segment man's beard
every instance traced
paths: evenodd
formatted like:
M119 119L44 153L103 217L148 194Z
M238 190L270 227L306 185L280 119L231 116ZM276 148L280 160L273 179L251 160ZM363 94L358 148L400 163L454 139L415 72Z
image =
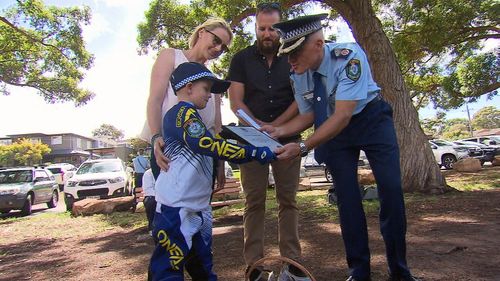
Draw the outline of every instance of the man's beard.
M279 46L279 39L273 40L268 39L266 40L257 40L257 44L260 52L263 54L273 54L273 55L277 53ZM272 42L272 44L271 45L265 44L263 44L268 42Z

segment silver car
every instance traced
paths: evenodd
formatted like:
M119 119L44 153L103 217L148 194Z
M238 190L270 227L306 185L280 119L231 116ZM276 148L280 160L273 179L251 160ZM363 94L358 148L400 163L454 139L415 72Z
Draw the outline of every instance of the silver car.
M26 216L32 214L32 205L46 203L49 208L54 208L57 206L59 197L58 186L52 173L48 170L44 168L32 167L22 167L20 168L13 168L0 170L0 213L4 214L14 210L21 210L21 215Z

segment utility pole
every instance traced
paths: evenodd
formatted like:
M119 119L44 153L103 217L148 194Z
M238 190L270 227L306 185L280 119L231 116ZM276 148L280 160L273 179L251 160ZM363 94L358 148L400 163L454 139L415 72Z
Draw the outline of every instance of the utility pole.
M473 137L473 131L471 123L471 120L470 113L468 105L468 101L465 102L466 108L468 119L468 125L469 129L470 137Z

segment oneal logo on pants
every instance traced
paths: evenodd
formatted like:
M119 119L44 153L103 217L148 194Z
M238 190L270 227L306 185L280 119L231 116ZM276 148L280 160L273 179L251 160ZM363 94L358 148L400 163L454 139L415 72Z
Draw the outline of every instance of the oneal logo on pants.
M229 159L241 159L245 157L245 149L227 142L223 141L215 141L209 137L202 137L199 141L199 147L203 148L208 149L213 152L215 151L218 156L223 156Z
M182 251L176 244L171 242L167 234L164 230L160 230L157 235L158 240L159 238L159 243L169 254L169 258L171 267L175 270L179 270L179 266L178 265L184 258L183 252Z

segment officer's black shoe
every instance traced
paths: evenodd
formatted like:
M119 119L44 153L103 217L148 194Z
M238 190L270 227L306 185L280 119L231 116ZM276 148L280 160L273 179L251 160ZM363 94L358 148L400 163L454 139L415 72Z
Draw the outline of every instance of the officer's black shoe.
M371 278L362 279L356 278L352 276L348 276L350 277L345 281L371 281Z
M397 277L389 276L388 281L423 281L420 279L415 277L410 275L411 276L403 277Z

